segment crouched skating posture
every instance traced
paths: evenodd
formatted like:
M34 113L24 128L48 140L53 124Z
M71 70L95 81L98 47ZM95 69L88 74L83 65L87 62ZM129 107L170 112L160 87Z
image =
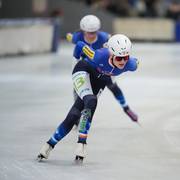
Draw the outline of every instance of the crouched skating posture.
M137 69L138 63L137 59L130 56L131 46L131 42L127 36L120 34L116 34L111 37L108 41L106 48L102 48L98 50L94 50L86 44L80 40L76 45L74 51L74 56L76 59L80 59L82 55L85 56L84 60L77 63L74 68L72 74L73 84L75 89L78 96L67 115L63 122L59 125L54 133L50 138L43 146L40 151L38 155L38 160L47 159L51 150L55 147L58 142L60 141L70 132L74 125L80 117L80 125L78 137L77 148L75 153L76 157L75 158L77 162L81 162L86 155L87 139L93 116L96 109L97 104L97 100L98 94L102 92L102 91L109 82L111 80L111 76L117 76L125 72L130 71L134 71Z
M97 16L93 15L85 15L80 21L80 30L77 31L72 33L67 33L67 35L66 37L68 41L74 44L76 44L80 41L81 41L85 43L89 46L95 50L99 49L104 47L111 36L109 33L105 32L100 30L101 26L101 22L100 20ZM111 76L111 79L109 79L106 85L107 87L112 93L117 101L123 109L125 113L129 116L132 121L137 121L138 117L135 112L131 109L127 102L123 92L116 82L114 77ZM74 100L76 100L77 96L77 94L75 90L74 91ZM77 60L78 59L74 60L73 58L73 65L79 61L79 59ZM77 127L79 123L79 121L77 121L75 125ZM80 59L83 59L83 55L82 58Z

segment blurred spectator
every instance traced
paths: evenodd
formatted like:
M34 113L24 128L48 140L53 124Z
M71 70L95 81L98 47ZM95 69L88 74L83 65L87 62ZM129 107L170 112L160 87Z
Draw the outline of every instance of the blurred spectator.
M157 17L159 14L159 3L162 1L160 0L137 0L133 2L133 5L137 13L136 14L141 17ZM131 3L132 5L132 2Z
M167 17L174 18L172 19L179 20L180 18L180 0L169 0L167 10Z
M132 7L136 6L136 5L139 0L128 0L128 2Z
M93 7L97 8L101 8L102 9L107 10L112 13L118 16L128 16L130 15L129 10L130 12L130 6L128 0L98 0L100 1L96 1L93 5Z
M91 5L95 2L92 0L87 0L85 1L87 5Z
M145 16L146 8L146 6L144 0L129 0L129 2L131 6L131 15L134 16L141 16L141 17Z
M63 16L63 12L62 9L58 8L59 9L54 9L50 14L51 17L55 18L59 18Z
M111 13L117 16L131 16L150 17L168 17L172 18L176 20L180 18L180 0L84 0L78 0L84 2L88 5L93 7L94 8L98 8L109 11Z
M150 17L154 17L158 16L158 11L157 6L159 1L162 1L160 0L90 0L86 1L86 4L90 4L92 6L96 8L100 8L108 11L118 16L133 16Z
M146 17L165 17L167 13L167 11L169 4L172 1L170 0L129 0L129 2L132 7L133 8L135 13L134 14L135 16Z
M157 17L158 13L157 12L157 8L156 10L158 0L145 0L146 9L145 13L145 17Z
M63 13L62 9L58 8L59 9L54 9L50 14L51 19L52 17L52 22L54 27L53 30L54 31L53 34L52 44L51 48L51 52L55 52L54 53L58 51L60 38L60 30L61 22L63 14Z

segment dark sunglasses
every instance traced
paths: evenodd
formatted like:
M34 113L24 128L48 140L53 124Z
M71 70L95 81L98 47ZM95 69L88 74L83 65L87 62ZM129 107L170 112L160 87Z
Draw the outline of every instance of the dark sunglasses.
M94 32L85 32L88 34L96 34L98 32L96 31Z
M123 60L126 61L130 60L129 59L129 56L127 56L121 57L117 56L116 55L115 60L119 62Z

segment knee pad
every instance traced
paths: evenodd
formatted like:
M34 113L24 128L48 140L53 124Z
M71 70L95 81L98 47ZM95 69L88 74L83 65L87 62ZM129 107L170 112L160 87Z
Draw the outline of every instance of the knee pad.
M79 134L78 142L83 143L87 144L86 143L86 141L88 134L88 132L90 128L91 124L91 110L89 109L84 109L82 112L80 121Z
M84 109L81 114L80 124L80 128L79 132L87 134L90 127L91 121L91 110L89 109Z

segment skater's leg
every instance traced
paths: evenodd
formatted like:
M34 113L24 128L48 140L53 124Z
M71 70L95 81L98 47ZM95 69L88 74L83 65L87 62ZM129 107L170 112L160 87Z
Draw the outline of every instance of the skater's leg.
M83 101L79 98L78 98L73 105L64 121L59 125L55 132L47 142L42 147L38 155L37 160L40 161L43 159L48 159L50 152L59 141L68 134L77 120L78 119L80 118L82 109L83 109L84 105Z
M92 120L92 118L94 114L97 104L97 99L95 95L88 95L83 98L84 102L84 109L81 114L80 123L79 134L78 138L78 142L75 154L76 154L76 156L75 160L78 162L82 162L84 158L86 155L86 141L88 136L88 132L90 128Z
M78 95L74 89L73 90L73 94L74 102L77 100L78 96ZM75 124L74 128L75 126L75 129L77 129L79 124L80 118L76 120L78 121L75 122L74 126Z
M78 139L78 143L81 143L86 144L86 140L88 135L89 128L90 129L92 118L94 114L97 104L97 97L94 95L88 95L83 98L84 102L84 109L81 114L80 123L79 135Z
M81 114L80 123L79 127L80 127L79 131L77 147L75 154L76 154L76 160L81 160L85 157L86 153L85 154L86 142L87 138L89 129L90 129L92 118L96 108L97 102L97 98L96 96L100 90L100 89L104 89L105 85L105 83L101 82L98 77L99 77L99 74L95 74L98 72L93 70L89 66L85 61L81 61L75 68L73 75L73 83L76 91L79 97L83 100L84 104L84 108ZM82 69L80 68L83 67Z
M52 136L47 143L51 145L53 147L63 138L69 133L74 125L80 117L81 116L81 112L84 106L84 105L83 101L79 98L77 98L77 99L72 107L69 112L65 119L58 127L55 132Z
M90 74L88 72L84 71L78 71L73 73L73 83L75 92L73 93L75 94L83 100L83 97L86 96L90 94L92 95L93 93L90 80ZM80 66L76 66L75 69L76 69L80 70L78 69L87 65L82 62L78 64L80 64ZM79 118L76 122L76 125L78 125L80 120Z

